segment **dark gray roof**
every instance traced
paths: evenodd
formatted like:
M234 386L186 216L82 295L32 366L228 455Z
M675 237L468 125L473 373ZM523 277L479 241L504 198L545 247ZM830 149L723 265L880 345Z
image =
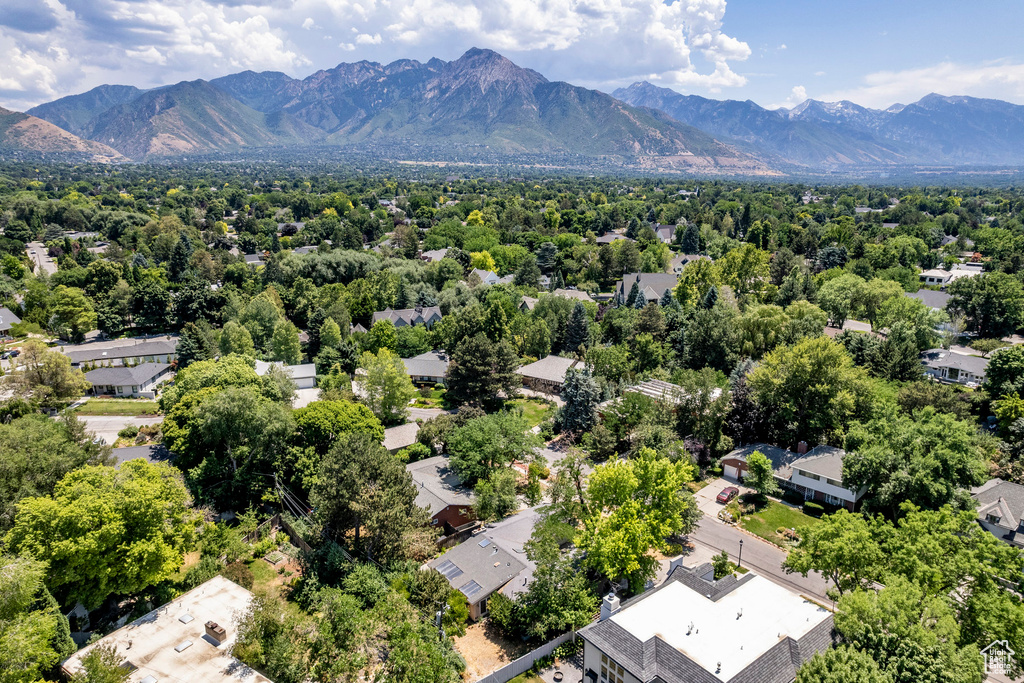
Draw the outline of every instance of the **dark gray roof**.
M403 359L407 374L414 377L422 376L425 377L445 377L447 372L449 362L445 353L438 351L429 351L411 358Z
M432 516L452 505L472 505L474 500L472 490L462 485L462 480L449 468L448 456L434 456L407 465L406 469L411 475L417 490L416 505L428 509Z
M645 291L645 297L652 298L648 294L653 293L659 299L664 295L665 291L674 289L678 282L678 277L671 273L633 273L625 275L623 279L617 283L615 292L624 298L628 297L634 282L638 282L640 291Z
M442 315L440 308L436 306L432 307L428 307L407 309L394 309L388 308L383 311L373 313L372 322L375 323L381 320L390 320L397 326L424 324L429 325L441 319Z
M0 332L5 332L11 329L13 324L17 324L22 322L21 319L6 307L0 307Z
M921 363L930 368L955 368L982 377L986 372L989 359L957 353L943 349L930 349L921 354Z
M142 363L132 367L123 366L99 368L85 373L85 378L94 385L109 386L122 386L141 385L158 377L166 372L171 367L168 363Z
M944 310L951 296L947 292L926 289L922 289L913 293L904 293L907 297L918 300L931 308L935 309Z
M62 348L63 353L75 364L85 362L125 358L171 354L175 353L179 338L175 336L162 336L151 338L134 338L104 342L98 342L76 346L68 345Z
M475 604L485 599L518 575L526 567L523 563L489 539L478 535L452 548L441 556L430 562L429 566L442 572L448 579L451 586L467 595L470 603ZM449 562L454 568L448 567Z

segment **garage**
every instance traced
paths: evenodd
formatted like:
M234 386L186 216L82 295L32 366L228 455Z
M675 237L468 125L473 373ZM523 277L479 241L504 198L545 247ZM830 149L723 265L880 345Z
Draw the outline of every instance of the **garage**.
M739 480L739 474L738 467L733 465L725 464L723 468L723 474L725 478L733 480Z

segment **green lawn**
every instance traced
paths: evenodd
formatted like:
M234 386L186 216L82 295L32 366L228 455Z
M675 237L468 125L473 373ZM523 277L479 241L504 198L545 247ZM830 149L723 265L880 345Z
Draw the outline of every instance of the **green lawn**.
M791 545L790 541L776 531L780 528L798 528L812 526L820 523L820 519L806 515L800 510L775 501L769 501L768 505L753 514L743 516L740 520L740 525L746 530L773 543L784 547Z
M524 673L510 680L509 683L544 683L543 679L538 676L528 673Z
M159 404L155 401L132 399L91 399L73 411L75 415L104 416L128 416L159 415Z
M507 408L521 407L523 411L523 415L531 427L539 425L554 413L554 406L536 399L515 399L506 403Z

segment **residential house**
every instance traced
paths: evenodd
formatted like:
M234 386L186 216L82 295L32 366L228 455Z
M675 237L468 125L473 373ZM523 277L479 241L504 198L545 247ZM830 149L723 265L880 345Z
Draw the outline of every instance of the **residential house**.
M249 254L244 256L245 262L248 266L255 268L255 267L264 266L265 263L262 258L262 254Z
M532 311L539 301L539 299L526 296L523 296L521 302L519 306L520 311L525 312Z
M491 596L513 581L526 567L523 561L502 548L492 540L481 534L473 537L449 550L427 565L442 574L453 588L463 593L469 604L470 619L477 621L488 613L488 602Z
M425 385L431 385L444 384L449 364L446 352L434 350L403 360L408 375L414 384Z
M301 246L294 249L293 252L298 255L304 255L316 252L318 247L315 245L308 245L306 246Z
M965 277L973 277L982 274L983 270L983 264L979 263L962 263L960 264L954 264L950 270L939 268L925 270L920 273L921 282L928 285L939 285L943 288L952 282Z
M1001 540L1019 547L1024 547L1024 486L996 478L989 481L979 487L972 489L971 495L975 499L979 525Z
M415 422L410 422L385 429L383 444L384 448L392 453L396 453L401 450L407 448L416 442L419 429L419 425Z
M926 374L941 382L969 385L980 385L984 380L989 359L963 354L940 348L925 350L921 355L921 361Z
M390 320L396 328L421 324L430 327L443 317L439 306L419 307L395 310L390 308L373 313L372 324L382 320Z
M659 302L666 293L674 290L678 281L676 274L672 273L633 273L625 275L616 285L614 297L616 301L623 302L627 301L634 283L638 286L638 291L643 292L648 303Z
M439 261L445 257L449 250L447 247L443 249L423 251L420 256L421 259L429 263L435 262Z
M747 460L754 451L761 451L771 462L777 483L783 488L796 492L809 500L854 511L865 491L853 491L842 484L842 466L845 450L825 445L819 445L805 454L762 443L758 443L735 449L722 458L723 475L728 479L742 481L748 471ZM801 444L801 450L806 448L806 444Z
M450 468L448 456L434 456L407 465L406 469L410 474L417 492L415 503L418 507L427 509L431 517L431 525L444 529L444 535L449 535L460 527L473 521L475 516L472 508L475 498L472 490L464 486L460 477Z
M909 298L915 299L920 301L933 310L945 310L951 296L947 292L927 289L922 289L912 293L903 293Z
M792 682L803 662L834 645L832 612L754 573L715 580L713 567L707 563L691 569L676 565L662 584L623 603L612 593L602 601L599 621L587 625L578 632L583 641L583 680L592 683L782 683Z
M83 365L106 366L135 365L145 363L174 363L178 341L178 336L165 335L152 337L141 337L63 346L59 349L68 357L74 367L79 367Z
M21 319L8 308L6 307L0 307L0 333L7 337L6 333L10 331L13 325L21 323Z
M315 364L285 365L281 362L267 362L255 360L255 370L258 376L265 376L273 365L284 370L287 375L292 379L298 389L308 389L316 386L316 369Z
M159 681L201 681L205 683L272 683L269 679L234 658L231 654L237 635L237 623L248 611L253 599L253 593L223 576L217 576L76 652L61 665L62 674L68 679L84 674L83 660L97 648L104 647L113 651L121 662L121 667L131 674L129 680L141 683L155 683Z
M675 275L678 276L688 264L701 259L711 260L709 256L697 254L679 254L674 256L669 265L669 271Z
M84 376L92 385L92 394L97 395L155 398L159 385L169 380L174 374L169 363L143 363L133 366L103 367L86 372Z
M595 303L592 297L585 292L575 289L559 288L550 293L553 296L580 301L586 303Z
M635 241L621 234L613 233L609 233L596 238L595 242L599 245L610 244L620 240Z
M560 394L568 370L576 366L580 362L574 358L568 358L552 355L548 356L535 362L522 366L516 372L522 379L524 386L539 392L551 394Z
M676 229L676 225L664 225L657 222L653 227L655 234L660 241L665 244L671 244L674 239Z
M842 449L820 444L803 457L791 462L788 467L776 472L776 476L782 486L803 494L805 499L854 511L865 490L853 491L843 485L843 459L846 452Z
M514 283L515 275L513 274L508 274L508 275L500 277L495 284L504 285L510 285Z
M476 275L484 285L494 285L498 283L499 279L496 273L475 268L470 272L470 277Z

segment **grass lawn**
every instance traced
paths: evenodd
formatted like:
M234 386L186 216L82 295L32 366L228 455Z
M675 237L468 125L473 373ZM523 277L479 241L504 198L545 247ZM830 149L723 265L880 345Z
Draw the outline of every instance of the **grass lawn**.
M800 510L775 501L769 501L768 505L753 514L741 517L740 524L744 529L764 539L783 547L791 545L790 541L776 531L780 528L796 528L812 526L820 523L820 519L806 515Z
M509 683L544 683L543 679L538 676L529 674L530 673L524 673L510 680Z
M107 416L134 416L159 415L159 404L155 401L132 399L94 399L89 400L83 405L74 410L74 415Z
M531 427L537 426L546 420L549 416L553 414L554 406L536 399L515 399L506 403L506 407L521 407L523 411L523 415Z

